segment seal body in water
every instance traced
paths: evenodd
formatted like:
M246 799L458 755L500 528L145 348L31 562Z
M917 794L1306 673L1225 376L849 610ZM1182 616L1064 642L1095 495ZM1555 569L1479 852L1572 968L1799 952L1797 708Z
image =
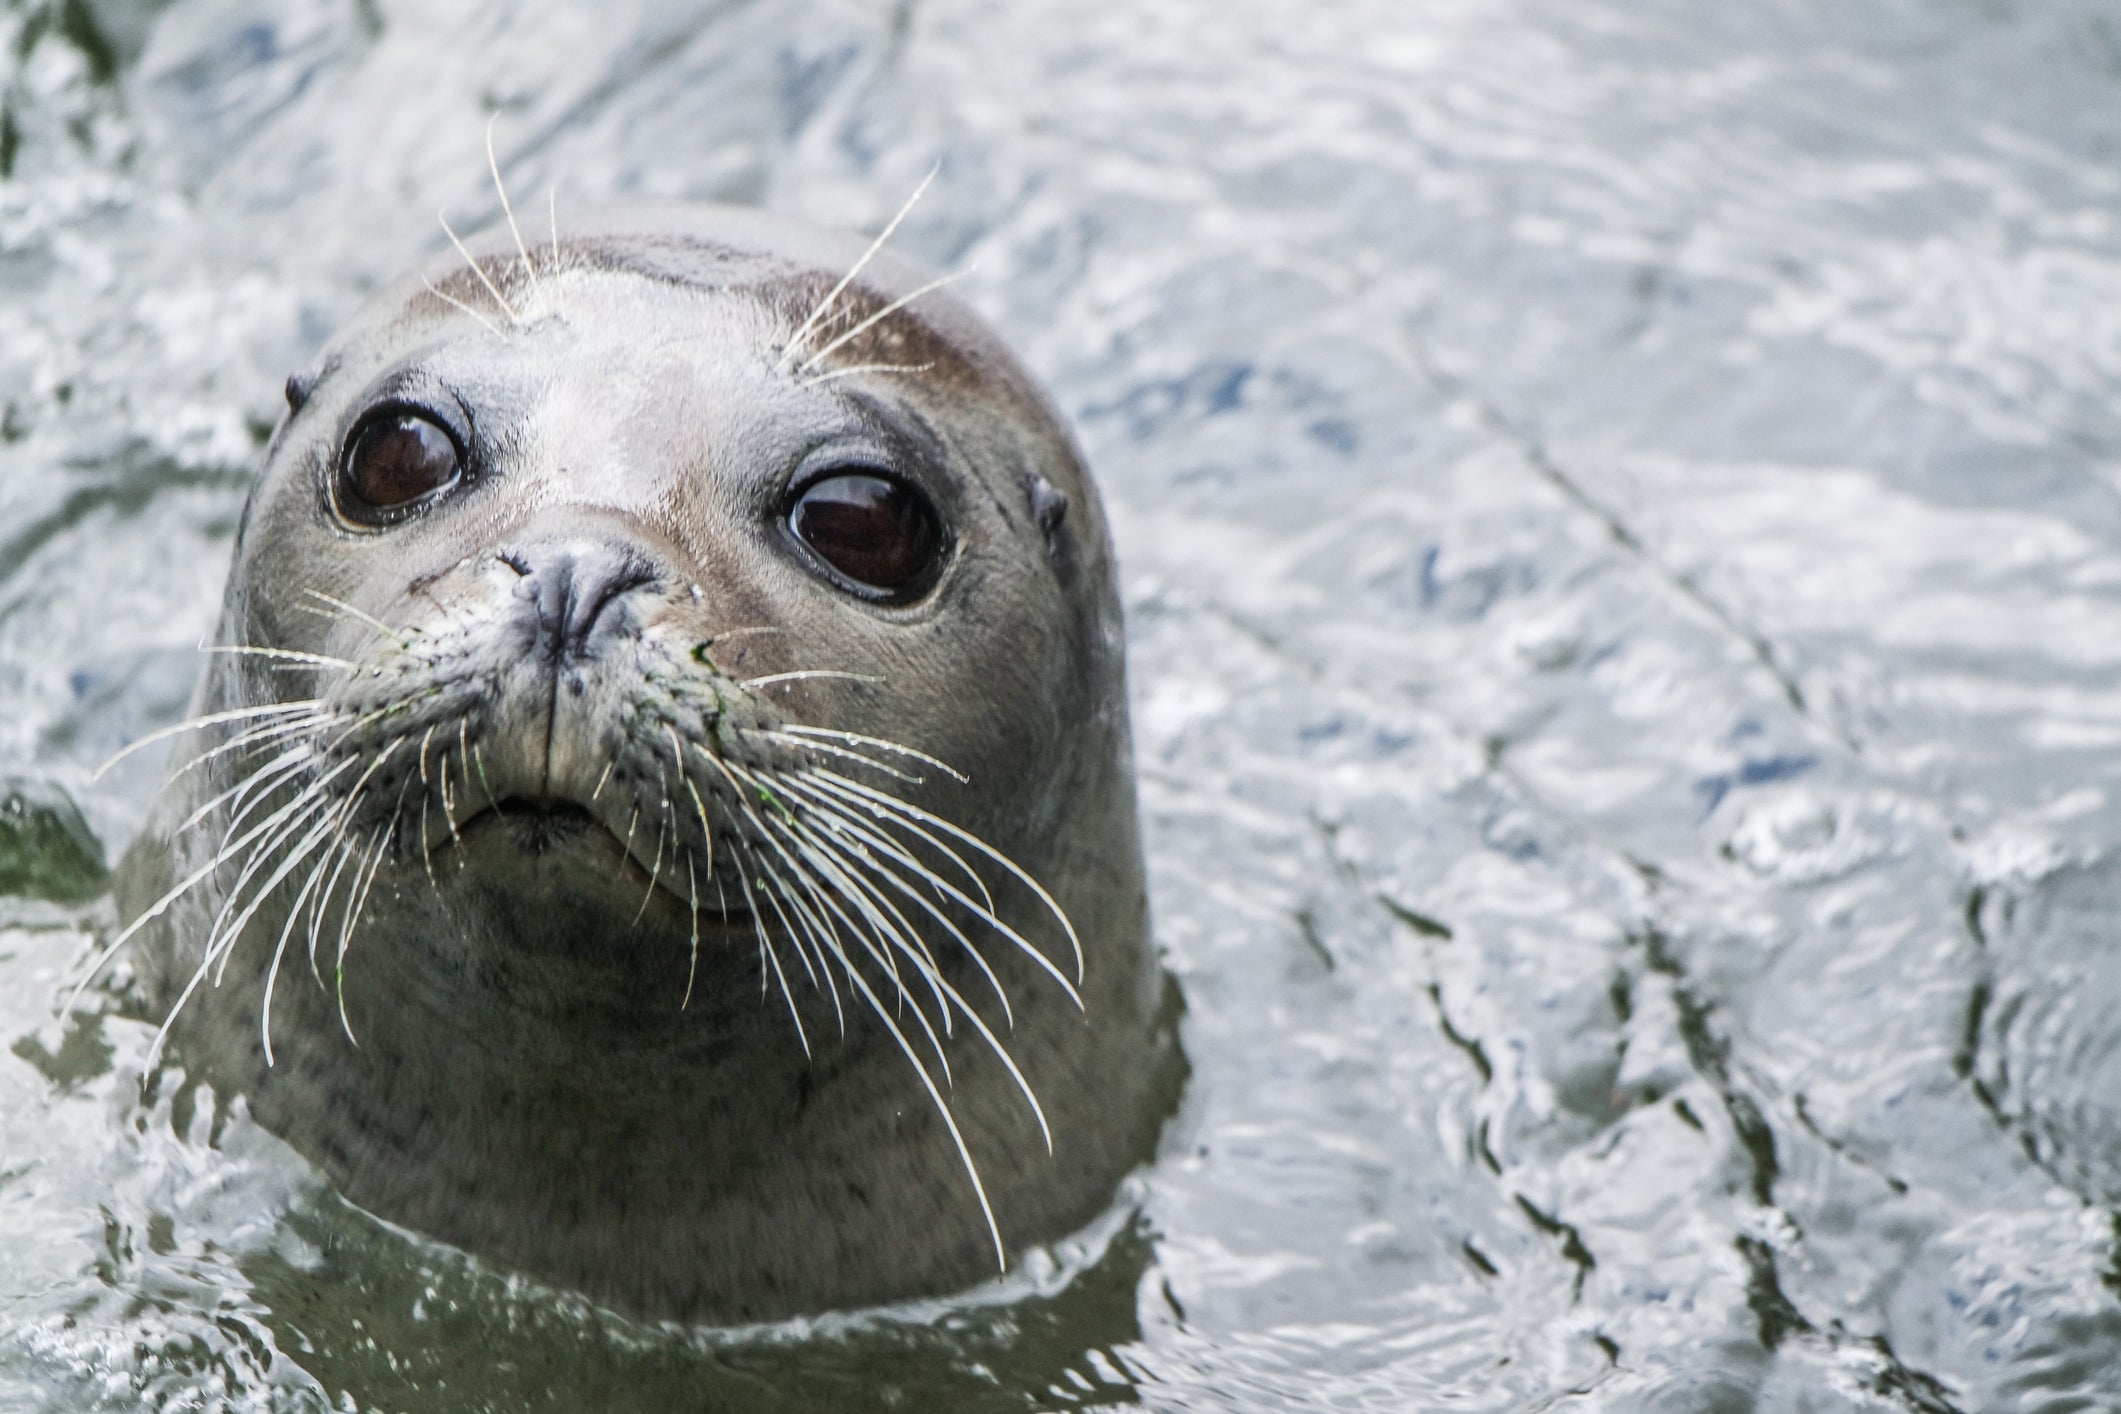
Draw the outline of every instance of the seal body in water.
M993 1273L1003 1249L1057 1239L1095 1216L1152 1146L1183 1069L1148 941L1112 564L1098 500L1063 427L1027 375L967 310L873 247L754 212L692 208L617 212L531 247L505 230L379 294L288 388L289 409L246 510L194 732L120 885L144 980L186 1071L234 1092L362 1208L630 1311L692 1320L748 1320L946 1292Z

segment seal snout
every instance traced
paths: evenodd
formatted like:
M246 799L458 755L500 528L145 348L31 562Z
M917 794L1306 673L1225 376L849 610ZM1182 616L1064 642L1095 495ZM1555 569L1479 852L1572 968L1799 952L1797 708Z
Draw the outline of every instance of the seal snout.
M515 593L530 604L534 657L547 665L594 656L596 639L621 630L624 616L607 612L633 591L658 585L661 578L646 557L632 548L591 539L569 538L504 549L495 557L523 578Z

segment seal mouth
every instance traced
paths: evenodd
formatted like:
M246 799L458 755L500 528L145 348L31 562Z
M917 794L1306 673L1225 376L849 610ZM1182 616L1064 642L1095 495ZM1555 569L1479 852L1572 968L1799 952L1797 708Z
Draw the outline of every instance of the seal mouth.
M570 841L589 831L606 832L602 823L580 802L565 798L515 796L500 801L460 824L460 829L487 816L513 824L517 835L533 853L545 853Z
M731 924L746 924L753 913L739 902L744 896L731 888L720 891L716 899L692 899L684 875L668 867L654 868L635 853L624 836L583 802L570 797L512 794L489 803L457 822L456 836L467 839L493 832L503 835L509 847L531 859L577 852L611 856L614 869L640 888L664 895L683 909ZM452 840L437 841L437 850L452 848Z

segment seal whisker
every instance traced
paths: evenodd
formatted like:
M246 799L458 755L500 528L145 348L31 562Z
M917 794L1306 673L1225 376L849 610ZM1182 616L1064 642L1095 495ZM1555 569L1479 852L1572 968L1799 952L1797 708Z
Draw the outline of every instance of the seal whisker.
M345 793L338 807L335 818L327 817L334 826L334 833L343 839L345 825L350 823L365 797L368 782L409 738L400 736L392 739L370 763L368 767ZM343 962L360 901L355 900L350 887L349 897L350 911L343 921L338 959L338 969L343 975ZM311 960L313 975L316 971L315 955L317 938L313 928L311 939ZM402 808L403 795L410 784L409 777L400 790L398 808ZM389 831L395 833L395 809ZM361 899L365 900L365 886L361 892ZM353 1038L349 1027L349 1041Z
M336 719L319 712L312 716L288 719L244 731L229 740L198 754L169 774L173 781L225 755L293 737L317 736Z
M275 945L264 991L261 1019L261 1039L265 1062L269 1068L275 1064L271 1035L271 1012L277 981L288 945L306 904L322 879L332 857L329 849L313 848L308 851L315 856L310 872L289 906L283 926ZM324 822L327 832L323 843L329 844L330 835L336 833L339 822L328 817Z
M339 1014L339 1030L346 1033L346 1041L358 1049L362 1039L354 1034L354 1023L346 1011L346 957L354 939L354 928L361 920L361 910L369 898L368 880L375 878L375 867L382 859L384 828L378 825L370 836L367 851L349 838L343 852L355 869L346 876L346 903L339 904L339 948L331 960L331 983L318 976L318 986L329 986ZM316 970L316 954L312 952L309 969Z
M314 711L324 705L322 699L310 699L297 702L277 703L214 712L191 718L154 731L130 743L97 767L90 776L91 781L98 780L118 763L145 747L181 734L225 723L264 717Z
M923 778L894 768L865 755L836 746L818 742L784 738L778 733L771 730L747 728L737 728L743 734L781 741L804 750L840 759L848 760L908 784L921 784Z
M986 856L1014 877L1035 895L1064 930L1074 955L1078 981L1084 972L1084 955L1080 940L1065 912L1040 883L1012 860L975 835L930 812L825 769L819 769L811 774L822 784L828 782L884 807L945 831Z
M681 755L680 760L680 774L693 801L702 828L705 857L705 866L711 880L713 876L713 851L714 831L709 823L704 802L690 776L684 773Z
M349 618L368 625L386 638L396 642L400 648L410 648L409 634L417 636L418 630L395 628L352 604L313 588L306 588L302 592L305 597L316 600L336 612L332 617ZM323 612L312 608L310 612Z
M482 791L486 796L489 808L498 811L501 805L494 793L484 762L483 754L478 744L471 744L465 748L469 755L471 766L475 769ZM461 734L467 732L467 724L461 718L459 724Z
M998 1270L1006 1271L1007 1259L997 1221L976 1164L957 1121L946 1100L914 1051L904 1032L891 1017L866 981L857 974L850 974L854 985L862 991L873 1012L886 1027L897 1045L912 1066L946 1128L972 1186L993 1245Z
M299 769L314 758L314 749L305 743L295 746L269 762L255 768L234 786L209 799L178 824L175 834L187 832L224 805L234 812L231 827L241 822L248 812L243 806L243 800L260 787Z
M408 773L401 782L398 794L392 805L389 815L395 829L404 823L404 800L412 787L414 778ZM402 735L392 739L384 751L386 756L411 739L409 735ZM425 792L423 791L423 808L422 823L424 832L425 818ZM398 847L401 854L405 846L404 842L398 841Z
M206 654L221 654L251 656L287 661L304 666L329 667L351 669L357 666L352 660L328 655L293 650L242 645L200 645L196 651Z
M782 819L766 817L764 822L768 827L793 836L802 823L796 812L784 810ZM771 793L769 788L758 773L739 764L732 764L729 769L742 777L761 793ZM917 964L933 965L934 959L924 943L917 943L919 954ZM772 772L777 782L783 779L779 772ZM897 976L895 967L891 971L896 982ZM781 848L778 841L773 841L777 850ZM797 847L802 848L801 841L796 839ZM791 867L800 867L791 859Z
M945 987L953 1004L974 1028L1005 1067L1027 1102L1038 1124L1049 1156L1053 1151L1052 1134L1041 1105L1034 1091L1006 1047L988 1024L954 987L946 983ZM1013 1020L1006 991L979 951L939 913L934 914L958 938L990 983L1011 1025ZM843 875L855 891L868 894L876 903L889 911L907 933L917 936L901 913L877 892L866 877L858 870ZM828 843L819 838L819 846Z
M780 922L783 932L800 957L806 952L803 937L783 905L782 893L784 888L766 858L753 856L754 880L753 899L762 895ZM847 969L847 958L836 946L827 948L813 931L810 945L818 949L818 966L829 978L830 969L825 956L828 951L839 958L843 971ZM755 906L752 914L760 929L759 935L762 947L772 952L771 941L763 927L763 922ZM842 1014L840 1025L844 1035L844 1018ZM833 990L837 1008L836 983ZM787 902L794 907L794 901L791 897Z
M187 1002L205 979L216 970L216 945L211 934L200 960L178 997L172 1004L148 1051L143 1068L148 1071L154 1070L171 1030ZM318 802L313 798L314 786L274 815L260 829L275 827L288 812L307 805L313 809ZM195 881L218 866L227 857L224 849L202 874L193 876ZM231 898L235 897L237 890L231 890ZM220 929L217 919L216 932ZM227 913L225 903L222 912Z
M664 847L668 840L669 831L668 824L659 824L656 851L648 885L631 925L637 927L653 898L659 880ZM669 803L666 795L662 803L663 812L668 815ZM667 780L664 784L667 790Z
M838 1004L836 987L827 958L827 952L839 957L844 968L846 960L835 935L828 945L819 928L813 922L808 929L809 944L806 948L804 933L795 930L770 891L767 898L782 920L799 959L802 963L814 989L820 985L820 973L825 984L833 989L836 1008ZM776 887L785 890L784 885L768 859L753 852L752 861L755 873L762 877L770 877ZM730 777L739 801L745 803L747 815L757 826L763 839L766 822L763 812L751 808L741 787ZM809 916L800 900L790 895L786 901L809 921ZM710 755L710 759L727 776L731 775L728 766ZM740 833L739 843L748 843ZM815 955L815 966L811 965L813 951Z
M837 958L843 972L849 962L838 931L789 886L770 860L754 854L750 865L761 879L773 885L766 893L766 900L786 931L797 958L810 976L810 990L819 990L819 972L831 980L831 958ZM790 918L782 902L795 911L795 918ZM817 968L809 964L812 954L817 957Z
M375 842L365 867L365 874L359 878L357 889L350 889L348 902L343 916L335 962L334 989L342 1028L350 1043L358 1047L359 1041L352 1029L345 999L345 962L363 910L386 847L394 831L394 826L379 826L375 833Z
M812 1049L777 949L770 943L763 921L755 907L750 907L750 886L746 881L747 905L759 944L761 963L761 996L765 996L768 967L782 994L806 1061L813 1057ZM845 1023L836 984L832 982L829 992L833 1002L839 1031L844 1037ZM811 968L811 962L798 943L797 952L810 976L813 989L820 990L816 971ZM742 866L743 850L735 849L730 852L738 865L740 881L745 878Z
M782 738L789 736L827 738L847 744L873 747L910 758L939 769L962 784L969 783L970 777L938 758L902 744L885 739L842 730L785 723L767 733Z
M186 876L145 909L119 932L92 960L88 969L69 994L61 1011L71 1011L78 1003L81 994L124 945L144 927L167 911L177 900L215 872L232 857L233 852L272 828L278 820L276 815L260 823L238 840L224 843L205 864ZM334 776L354 764L349 760L333 771Z
M813 968L811 959L800 938L791 932L790 940L810 977L813 988L820 986L819 969L823 971L824 983L831 991L840 1026L844 1034L844 1014L841 1008L836 985L821 953L817 960L817 967ZM743 785L732 772L730 766L714 753L695 743L695 748L706 762L722 775L747 818L756 818L758 813L752 806ZM745 841L740 831L731 853L738 865L740 882L744 880L743 865ZM749 885L746 881L747 905L752 901ZM762 947L766 941L761 934ZM754 858L754 864L762 863Z
M786 682L813 679L841 679L875 684L885 682L881 676L836 670L813 669L784 672L739 681L738 686L750 690Z
M791 936L790 940L813 991L829 992L834 1003L836 1013L840 1012L840 1001L837 990L837 982L833 977L823 951L818 952L814 964L811 950L805 947L801 936ZM738 860L740 881L743 875L741 867L744 850L732 850L732 857ZM775 971L779 972L778 953L774 951ZM843 1015L840 1023L843 1030L844 1022Z
M908 293L893 300L809 356L796 370L798 376L806 374L832 353L891 315L906 307L922 296L973 273L974 267L969 266L952 273L932 279Z
M899 973L890 949L856 930L864 954L879 966L891 980L895 993L901 1004L900 1015L910 1011L936 1059L946 1085L954 1085L947 1053L934 1025L916 999L912 997ZM876 1004L875 993L862 978L854 960L839 941L835 930L831 950L851 984L858 987ZM948 1008L938 993L937 1005L944 1018L946 1035ZM761 859L761 868L771 868ZM829 899L820 899L830 907Z
M305 824L310 828L301 841L288 851L278 870L256 887L251 904L228 927L219 949L221 958L213 984L220 987L227 960L249 919L284 879L319 850L337 830L337 802L319 801L320 809L313 809L298 817L292 828L279 836L283 840ZM272 996L285 946L305 897L316 881L324 860L319 858L309 877L288 908L288 916L272 955L261 1015L261 1035L267 1065L273 1064L270 1030L270 1009ZM211 964L216 949L210 941L201 967ZM238 889L231 888L231 899L237 896Z
M497 111L490 118L485 135L485 146L489 167L507 224L518 248L526 278L531 285L534 297L542 297L542 288L519 229L499 168L493 140L494 131L500 115Z
M784 369L794 360L815 324L835 305L839 298L887 241L921 198L940 171L939 161L921 181L904 204L879 233L843 277L830 290L790 337L781 354L781 365Z
M865 373L915 375L929 371L935 366L932 362L915 365L873 363L850 366L828 371L804 380L800 385L805 388L814 388L837 379Z
M324 790L313 786L299 793L280 813L286 817L279 828L252 848L212 922L203 950L203 965L215 968L214 985L220 986L227 960L243 928L276 885L299 863L299 856L282 857L282 869L264 878L246 902L244 889L274 857L275 851L306 827L315 828L320 816L327 817L335 804Z
M461 846L460 817L464 812L459 809L459 802L467 798L465 794L469 786L469 767L460 749L457 759L457 787L452 789L449 767L449 754L446 744L438 765L440 795L442 800L445 820L454 846Z
M1077 985L1071 982L1045 954L989 908L983 908L963 893L930 871L922 870L922 875L929 884L971 911L995 931L1011 942L1059 983L1080 1008L1083 1004ZM923 812L918 812L929 820L974 843L1021 876L1014 865L973 837ZM786 783L791 790L802 791L805 786L822 783L816 779L821 776L833 776L829 771L813 770L800 779L789 778ZM916 809L888 797L880 797L910 811ZM834 776L844 784L852 784Z
M395 709L391 706L387 705L364 714L347 723L342 731L325 745L326 750L333 750L339 748L354 734L363 728L390 715Z
M1035 1091L1007 1048L982 1016L966 1000L954 986L944 982L943 988L956 1009L978 1033L989 1049L1001 1062L1024 1098L1038 1125L1048 1154L1054 1151L1051 1129ZM997 977L976 948L967 943L965 948L990 982L1012 1025L1013 1021L1006 993ZM868 892L911 932L911 925L857 873L850 880L857 890Z
M440 893L440 884L433 865L433 847L430 824L432 805L432 794L429 789L430 781L428 754L437 724L430 724L422 736L418 759L418 778L422 787L420 807L420 847L421 861L431 887L435 892Z
M252 899L232 923L225 923L230 909L241 896L245 882L285 839L320 808L324 811L322 825L329 825L333 810L344 808L344 802L331 802L326 792L327 780L320 780L302 789L290 806L307 801L314 802L299 814L275 837L253 848L249 860L230 889L226 901L209 934L205 950L210 959L216 952L216 939L220 940L221 957L214 984L218 986L239 933L276 885L297 865L301 850L284 862L281 868L256 890ZM347 800L359 799L368 780L387 762L404 738L392 741L368 766L347 794Z
M776 950L766 947L764 938L761 932L761 946L762 959L770 962L772 975L784 1000L797 1034L800 1046L807 1061L812 1057L812 1050L796 1004ZM762 995L764 992L764 976L762 972Z
M915 927L890 901L877 892L866 876L865 867L874 867L873 862L857 844L851 848L815 830L808 819L816 812L812 806L783 828L793 836L800 852L837 879L841 891L868 916L880 909L889 914L892 924L919 947L922 957L933 963L933 955ZM953 928L959 942L977 957L977 951Z
M430 293L476 321L495 337L505 341L506 333L483 313L441 289L430 279L423 277L423 282Z
M762 817L762 834L820 907L837 916L862 943L863 951L874 959L887 973L902 999L908 996L908 992L890 948L865 935L833 900L829 891L821 888L810 873L771 833L782 826L774 819ZM830 951L840 959L843 969L852 963L840 939L838 929L832 926L829 918L822 918L824 930L829 937ZM938 993L936 1000L943 1013L946 1032L948 1028L947 1009ZM799 899L791 897L790 903L801 911L805 907ZM916 968L921 966L920 960L914 957ZM931 990L935 980L930 977Z
M358 852L354 843L345 833L346 820L342 811L335 828L336 861L323 891L312 903L308 932L308 958L313 978L321 989L325 986L318 959L321 938L329 907L329 901L346 869L347 864L357 857Z
M521 323L519 313L506 298L482 265L475 259L450 225L445 213L438 211L437 217L445 233L477 277L507 316L509 324L513 325Z
M943 857L963 875L981 898L981 911L992 914L997 907L983 879L961 855L916 823L890 816L870 803L857 801L854 805L871 819L902 830ZM943 885L926 866L908 855L899 854L906 864L934 887L941 889ZM822 798L806 792L814 805L833 804L839 817L851 821L856 819L846 808L846 803L835 798ZM797 788L799 783L811 783L817 768L807 768L801 772L785 774L780 779L791 788ZM884 844L879 836L880 847L892 848Z
M432 798L428 792L422 791L420 803L420 859L423 871L430 885L431 891L439 895L441 891L441 883L434 866L430 821L432 809Z
M932 849L940 843L916 827L890 817L872 815L868 818L878 827L871 829L843 803L811 796L807 801L821 823L829 825L836 833L845 833L884 857L885 861L898 865L940 897L960 899L975 916L990 921L998 916L995 905L976 876L961 860L953 861L971 877L981 892L983 903L973 903L897 840L884 832L885 827L902 829ZM910 897L926 906L926 896L916 890ZM801 788L790 784L792 792ZM888 872L884 877L897 879Z
M799 840L796 846L812 864L833 876L834 888L820 885L805 864L790 856L791 867L797 869L818 895L820 903L841 919L856 936L864 939L864 950L885 963L902 996L909 995L891 954L903 953L928 985L937 1005L945 1035L952 1034L951 999L963 1006L953 987L941 977L935 959L917 933L894 925L865 900L843 872L826 859L803 849ZM836 903L836 897L845 897L864 916L865 930ZM788 826L776 825L786 833Z
M681 998L680 1011L686 1010L695 985L699 945L699 901L696 876L690 856L686 860L688 891L691 912L690 923L690 944L687 980L685 990Z
M912 927L900 911L877 891L869 875L880 877L925 912L953 937L987 979L1003 1010L1006 1022L1014 1028L1014 1011L1006 990L982 952L960 928L920 892L872 857L858 837L846 844L818 833L805 822L801 827L817 847L844 858L850 857L842 852L852 850L848 874L854 884L873 898L911 931Z
M749 874L744 865L745 854L740 837L732 845L729 856L737 873L740 889L744 896L747 915L751 918L759 948L761 997L767 996L768 973L780 975L777 954L773 958L772 965L768 967L769 945L757 908ZM794 1004L792 995L788 993L784 978L783 991L793 1014ZM798 1016L796 1022L799 1036L803 1030ZM805 1038L804 1050L807 1057L810 1049Z
M438 761L438 790L442 802L445 821L450 827L453 841L461 840L457 830L455 802L450 784L448 755L446 749Z
M214 986L221 985L225 971L225 958L232 952L235 938L253 910L245 908L243 891L262 865L274 858L274 851L306 827L314 827L319 815L330 810L330 802L319 797L296 802L301 808L273 836L251 852L237 880L229 889L210 926L196 969L201 976L211 976ZM275 877L262 884L255 897L260 902L279 881ZM231 915L236 915L234 929L230 928Z

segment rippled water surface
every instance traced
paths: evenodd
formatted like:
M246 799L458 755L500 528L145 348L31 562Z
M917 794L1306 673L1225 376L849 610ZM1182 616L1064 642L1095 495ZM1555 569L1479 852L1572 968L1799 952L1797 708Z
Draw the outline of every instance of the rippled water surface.
M721 3L417 5L386 0L9 0L0 17L0 1297L0 1408L823 1409L2079 1410L2121 1407L2121 386L2121 22L2102 1L1798 0L1172 0L1157 5ZM567 213L625 194L744 201L873 231L938 161L942 174L895 244L947 269L1051 385L1102 479L1126 576L1137 736L1158 934L1188 1000L1189 1098L1128 1210L997 1288L929 1308L735 1334L638 1327L498 1275L343 1209L305 1165L233 1112L138 1087L148 1036L121 1017L55 1020L56 1004L112 915L103 876L137 826L160 763L90 774L118 745L181 714L279 384L378 281L496 211L481 146L492 113L510 185Z

